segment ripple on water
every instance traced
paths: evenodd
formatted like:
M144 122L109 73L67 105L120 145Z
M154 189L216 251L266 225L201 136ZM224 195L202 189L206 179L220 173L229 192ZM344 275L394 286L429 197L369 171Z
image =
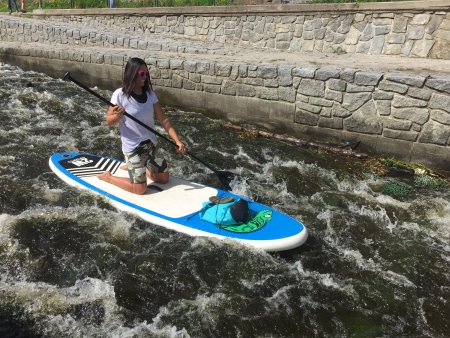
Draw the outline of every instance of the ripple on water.
M301 148L280 141L258 138L225 129L222 122L197 113L173 110L168 112L178 131L188 143L191 152L220 170L229 170L237 174L231 185L234 192L270 205L304 222L309 230L309 239L302 247L282 253L269 254L228 241L189 237L158 227L116 210L99 197L68 187L51 172L47 165L50 154L59 151L80 151L122 158L117 130L104 125L105 106L72 84L0 63L0 296L0 325L24 336L73 337L169 336L173 337L270 336L367 337L390 336L445 336L450 332L448 300L450 296L450 248L449 239L450 209L448 189L427 190L416 186L413 180L403 179L417 191L402 202L382 194L383 185L395 179L369 173L360 161ZM172 174L218 187L220 183L212 172L194 160L175 154L171 145L161 142L162 151L170 163ZM23 86L22 79L31 81L32 87ZM111 92L100 91L107 98Z

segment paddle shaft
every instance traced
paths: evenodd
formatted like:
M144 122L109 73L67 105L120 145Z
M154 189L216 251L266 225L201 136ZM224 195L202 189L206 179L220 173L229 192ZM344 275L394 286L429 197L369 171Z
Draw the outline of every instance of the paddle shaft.
M95 96L110 106L112 107L116 106L114 104L99 94L73 78L71 76L69 72L64 75L63 80L68 79L91 94ZM178 148L175 142L171 140L165 136L136 118L125 111L124 114L126 116L143 127L150 131L156 135L162 138L173 145ZM186 150L186 153L197 161L205 166L214 172L214 173L219 174L219 171L193 154Z

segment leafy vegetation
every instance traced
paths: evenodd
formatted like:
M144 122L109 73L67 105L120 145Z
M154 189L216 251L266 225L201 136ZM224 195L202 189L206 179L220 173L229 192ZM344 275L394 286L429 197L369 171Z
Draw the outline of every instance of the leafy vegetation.
M412 163L399 160L392 157L388 157L390 158L380 158L379 161L384 165L387 167L401 169L414 171L416 168L420 167L419 165Z
M231 5L246 4L247 0L115 0L115 6L119 8L131 8L154 7L195 6L224 6ZM107 8L108 0L42 0L42 9L60 9L83 8ZM351 3L376 2L397 1L399 0L310 0L310 3ZM28 12L39 8L39 0L26 0L26 8ZM7 1L0 1L0 11L7 12ZM20 1L17 0L18 6L20 10Z
M402 201L409 197L414 191L414 188L407 184L403 182L390 182L385 185L382 190L382 193L386 195L390 196L398 200Z
M391 2L404 1L408 1L406 0L311 0L308 2L313 3L357 3L376 2Z
M414 180L415 186L419 188L430 189L440 189L446 187L447 187L448 184L444 179L427 175L419 175L421 176L416 176Z
M138 0L134 1L126 0L115 0L115 6L118 8L131 8L154 7L164 7L187 6L220 6L233 5L233 0ZM74 8L78 9L91 8L107 8L108 5L107 0L42 0L42 9L69 9ZM26 0L26 10L29 12L39 8L39 0ZM0 2L0 11L7 12L7 0ZM20 11L20 0L17 0L17 2Z

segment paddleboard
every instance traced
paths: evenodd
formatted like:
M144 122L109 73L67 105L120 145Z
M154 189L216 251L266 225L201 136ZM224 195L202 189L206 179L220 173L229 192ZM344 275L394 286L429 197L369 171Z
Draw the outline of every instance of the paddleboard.
M222 239L231 239L267 251L281 251L295 248L303 244L307 238L307 231L303 224L295 219L267 206L226 191L196 183L177 177L171 176L168 184L158 184L148 179L148 188L146 193L142 195L133 194L101 180L96 176L108 170L114 176L128 177L128 171L120 168L124 163L119 160L96 155L73 152L54 153L49 160L49 165L53 172L67 184L79 188L89 190L104 197L109 202L119 210L132 213L151 223L192 236L204 236ZM202 219L200 214L205 202L209 202L211 196L221 198L232 197L236 200L243 198L249 202L250 218L245 224L240 224L229 227L225 227L211 223Z

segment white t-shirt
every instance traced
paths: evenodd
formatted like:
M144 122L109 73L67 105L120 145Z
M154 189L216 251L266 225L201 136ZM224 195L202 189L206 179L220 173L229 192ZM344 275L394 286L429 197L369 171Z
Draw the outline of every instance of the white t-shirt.
M156 94L152 91L147 92L147 101L144 103L140 103L130 96L128 99L121 87L112 94L111 102L124 108L126 112L150 127L154 129L154 104L158 102ZM150 139L153 144L157 145L157 139L156 135L147 129L125 116L124 116L119 120L119 125L123 152L131 152L143 141Z

